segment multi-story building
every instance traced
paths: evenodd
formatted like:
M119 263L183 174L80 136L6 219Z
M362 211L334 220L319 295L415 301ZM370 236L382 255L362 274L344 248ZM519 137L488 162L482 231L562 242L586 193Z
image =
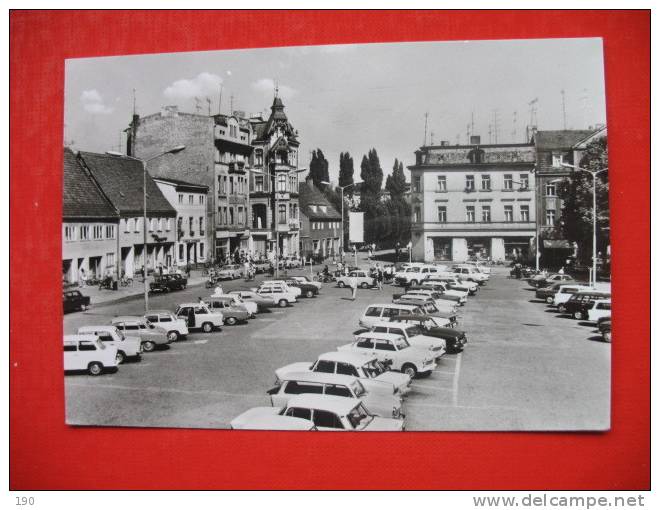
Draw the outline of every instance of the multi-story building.
M295 255L299 252L300 239L299 235L300 225L298 183L298 167L299 147L298 134L286 116L282 99L276 96L271 107L271 113L268 119L252 118L250 122L254 135L251 143L254 149L249 177L250 181L250 215L249 222L252 239L252 250L255 254L264 253L273 253L281 255Z
M176 213L149 174L146 179L147 211L147 225L143 225L144 205L144 197L143 184L144 174L141 162L127 157L86 152L79 152L78 159L119 214L119 227L118 231L120 252L119 271L131 277L146 265L147 273L162 267L171 267L175 265L174 245L176 241ZM144 231L145 227L147 231L147 250L144 254Z
M606 127L601 127L596 129L580 130L572 130L538 131L534 134L533 141L536 151L536 201L539 235L542 242L539 246L540 263L542 267L563 265L564 260L574 252L574 247L566 240L559 238L555 229L560 217L563 204L557 193L561 181L565 178L570 176L573 170L569 167L563 167L562 163L578 166L587 143L601 136L606 136Z
M165 197L176 211L176 239L174 251L176 255L176 263L179 267L196 266L207 261L208 247L206 233L207 229L206 206L208 187L203 185L194 184L174 179L154 178L154 180Z
M301 254L306 257L313 255L319 255L323 257L339 256L341 229L341 215L315 186L310 180L299 184L299 195L301 226L300 234L301 246Z
M423 146L416 153L416 164L409 167L411 174L410 200L412 211L412 254L414 259L427 261L442 260L464 261L474 256L500 261L507 259L528 259L532 251L532 243L535 238L535 207L533 181L535 154L533 144L495 144L481 145L479 136L472 136L470 145L449 145L448 141L435 146Z
M119 219L119 213L98 187L95 181L79 162L75 154L68 147L64 152L63 185L63 207L62 264L63 282L68 283L79 283L82 277L102 277L110 273L116 274L117 254L119 250L117 230Z

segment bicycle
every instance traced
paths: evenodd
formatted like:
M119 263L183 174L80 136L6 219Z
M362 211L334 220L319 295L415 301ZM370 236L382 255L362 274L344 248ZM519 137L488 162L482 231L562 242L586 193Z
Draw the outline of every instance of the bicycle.
M133 278L129 277L122 276L122 277L120 280L120 285L123 287L132 286L133 284Z

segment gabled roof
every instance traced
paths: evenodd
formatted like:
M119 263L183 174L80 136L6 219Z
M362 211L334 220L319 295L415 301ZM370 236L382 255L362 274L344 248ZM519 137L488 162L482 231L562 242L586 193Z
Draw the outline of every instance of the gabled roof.
M332 205L320 191L315 187L311 181L307 181L299 184L299 203L301 211L307 218L314 220L326 219L329 220L341 220L341 215ZM326 213L318 209L314 211L309 207L313 205L322 205L327 207Z
M79 158L89 171L101 189L121 215L142 214L143 210L143 170L141 162L127 157L86 152L79 152ZM176 211L169 203L151 176L147 173L147 215L152 216L156 215L169 216L176 216Z
M94 180L80 164L76 156L69 148L64 148L63 180L63 218L91 219L112 218L118 218L118 212L104 195L97 185Z
M537 131L534 138L537 149L543 150L554 149L570 149L577 143L596 131L592 129L590 130L563 130Z
M165 177L154 176L153 178L154 180L174 185L174 186L189 189L194 190L198 192L208 192L209 187L205 185L201 184L192 183L187 181Z

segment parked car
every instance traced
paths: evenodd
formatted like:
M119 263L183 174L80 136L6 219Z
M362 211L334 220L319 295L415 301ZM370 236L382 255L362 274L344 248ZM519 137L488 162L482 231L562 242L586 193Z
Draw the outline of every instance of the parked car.
M481 264L482 263L471 261L467 261L463 263L460 265L465 266L470 266L475 268L480 272L484 274L489 275L491 274L491 269L489 266Z
M594 290L590 290L586 291L580 291L575 294L573 294L565 304L565 312L574 318L580 320L587 319L589 310L595 300L610 299L612 295L608 292L602 292Z
M156 275L153 280L149 285L150 292L168 292L185 289L188 282L179 275L171 274L165 274L163 275Z
M428 278L441 272L446 268L428 264L424 264L419 266L410 266L394 274L394 284L402 286L417 285Z
M358 287L365 289L375 286L375 281L373 277L369 275L367 271L361 270L355 270L349 272L348 276L341 276L337 277L337 286L341 288L350 287L352 278L356 278Z
M604 320L598 323L598 328L604 341L610 343L611 343L611 318L608 320Z
M270 261L266 260L255 260L257 261L253 261L253 266L256 274L262 274L268 272L270 269L271 265Z
M397 394L402 396L409 392L411 379L407 374L392 371L374 356L344 351L335 351L321 354L315 362L300 362L291 364L276 370L276 376L279 381L289 372L297 372L308 371L353 376L359 378L364 386L369 389L377 387L386 388L389 393Z
M177 317L185 320L189 330L201 330L206 333L210 333L215 329L220 329L224 323L224 315L219 311L213 311L204 303L183 303L178 306L175 312Z
M450 321L450 327L457 324L457 316L455 308L439 308L433 299L418 295L405 295L400 298L401 299L395 300L395 304L407 304L417 307L419 311L418 313L429 315L436 317L447 319Z
M243 266L238 264L230 264L221 267L216 273L216 278L220 280L231 280L241 278L243 275Z
M611 299L598 299L593 301L591 308L588 311L588 320L592 322L596 322L603 318L611 318Z
M556 273L537 279L532 278L528 281L532 287L541 288L547 287L552 285L556 283L563 283L565 284L574 283L575 281L572 276L566 274L562 274Z
M136 336L140 338L143 351L147 352L151 352L159 345L163 346L173 342L167 335L167 331L159 327L152 324L142 317L136 316L120 316L112 319L111 324L115 326L126 335Z
M564 285L564 282L558 282L546 287L537 288L535 292L535 297L546 302L546 303L551 304L554 302L554 296L562 285Z
M423 287L432 286L438 283L443 285L450 290L458 290L466 292L470 295L475 295L480 287L478 283L466 280L461 280L454 274L451 276L438 276L430 277L421 284Z
M256 291L257 294L263 297L272 299L279 307L283 308L297 301L297 294L284 284L278 283L263 283Z
M231 421L230 427L237 430L298 431L313 431L317 430L312 420L298 418L291 416L284 416L278 413L282 411L278 408L268 407L262 408L254 408L260 412L255 413L254 410L250 410Z
M173 313L167 310L149 310L143 317L152 324L160 327L166 331L168 338L173 342L186 337L189 332L185 320L179 318Z
M410 315L422 313L418 306L408 304L372 304L367 307L359 320L359 324L362 328L369 329L377 322L388 319L392 315Z
M89 296L85 296L78 290L64 290L63 293L63 309L64 313L75 311L84 311L88 309L91 301Z
M63 338L63 353L64 371L76 371L85 370L91 375L96 376L100 375L108 369L113 370L117 370L117 348L112 345L106 346L95 334L85 334L83 335L65 335Z
M293 278L289 278L285 280L286 284L290 287L298 287L301 291L301 295L307 298L311 298L316 296L319 292L318 286Z
M318 430L331 431L402 431L405 427L404 419L398 419L377 417L369 411L359 399L346 398L327 395L303 394L291 398L286 406L281 408L273 407L259 407L248 410L231 421L231 427L235 429L245 428L245 423L249 424L255 421L265 420L274 415L292 417L312 421Z
M489 277L486 273L482 273L477 269L470 266L458 265L459 266L454 266L453 271L461 280L473 281L481 285L483 285L488 281Z
M126 359L130 358L136 361L140 360L142 351L142 345L139 337L131 336L126 336L114 326L108 325L100 325L96 326L83 326L78 329L77 333L80 335L95 335L106 346L112 346L116 348L117 352L116 356L117 364L123 363Z
M292 292L296 297L296 298L301 297L302 293L302 288L298 287L287 284L286 280L267 280L263 282L262 281L262 285L266 284L277 285L281 285L288 289L288 291Z
M561 313L565 313L566 309L565 304L570 298L574 294L580 291L585 290L589 290L592 288L584 285L566 284L562 284L554 295L553 298L553 305L557 307Z
M204 299L204 301L212 312L220 312L223 318L224 324L231 325L235 325L240 322L246 322L253 316L238 300L238 296L226 294L228 295L211 296Z
M450 301L460 306L464 305L467 301L468 292L455 290L450 290L443 284L436 283L431 286L428 285L414 286L407 287L404 294L393 294L393 298L397 299L404 295L421 295L431 297L438 305L438 301Z
M338 350L350 351L375 355L382 362L391 364L391 368L404 373L413 378L418 375L430 375L437 365L431 352L427 349L411 346L402 336L385 333L366 332L358 335L352 343L340 346Z
M391 392L387 392L382 388L374 387L370 390L365 387L358 378L353 376L316 372L306 371L302 372L290 372L282 375L277 384L266 392L270 395L271 404L276 407L285 407L292 396L302 394L321 394L347 398L360 399L369 410L375 415L390 418L399 418L404 416L400 395L396 396Z
M370 330L377 333L388 333L402 336L411 346L429 350L436 362L438 362L446 352L446 341L440 337L427 336L422 328L415 324L410 324L403 322L382 321L375 324Z
M422 329L424 335L431 337L435 337L445 339L447 351L453 353L462 351L467 341L466 332L451 327L447 327L438 321L446 320L428 315L396 316L389 317L391 322L413 324Z
M322 283L318 281L311 280L308 276L292 276L291 279L296 280L302 283L312 285L316 287L320 291L322 288Z
M254 303L257 307L257 312L262 312L266 311L270 308L277 306L277 302L271 297L261 295L256 292L252 290L237 290L233 291L229 291L229 295L234 295L239 296L244 303Z

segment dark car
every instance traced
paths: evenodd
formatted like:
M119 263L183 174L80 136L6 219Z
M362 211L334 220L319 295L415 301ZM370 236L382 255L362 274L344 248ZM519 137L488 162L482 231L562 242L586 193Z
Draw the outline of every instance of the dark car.
M572 283L576 283L574 278L572 276L563 274L555 274L539 280L535 280L531 279L529 282L532 287L541 288L548 287L556 283L568 284Z
M467 341L465 332L457 329L436 326L433 322L433 317L426 315L395 315L390 317L390 322L397 322L412 323L420 327L424 331L424 335L445 339L448 352L458 352L462 351Z
M301 289L301 296L309 298L314 297L319 294L319 290L317 286L299 281L294 279L289 278L285 280L287 285L291 287L297 287Z
M611 341L611 318L606 318L608 319L603 318L603 321L599 320L598 324L598 328L602 336L604 341L610 343Z
M589 290L587 291L580 291L570 297L565 306L565 313L569 314L575 319L582 320L588 318L588 311L591 307L594 301L600 299L607 299L611 297L611 293L601 291Z
M176 274L168 275L159 275L155 277L153 282L151 282L149 287L151 292L167 292L185 289L188 281L180 275Z
M91 300L89 296L85 296L78 290L64 290L63 293L63 309L64 313L75 311L83 311L89 308Z
M561 283L556 283L548 287L538 288L535 293L536 298L544 301L549 304L552 304L554 300L554 296L563 282L559 282Z

